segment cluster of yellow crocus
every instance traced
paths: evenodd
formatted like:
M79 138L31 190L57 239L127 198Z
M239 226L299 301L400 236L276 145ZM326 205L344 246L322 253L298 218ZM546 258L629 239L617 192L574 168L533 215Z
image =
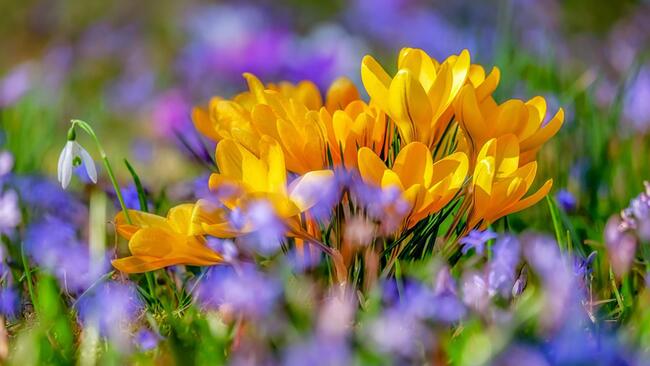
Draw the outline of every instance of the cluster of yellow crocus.
M335 171L346 171L369 185L398 192L407 210L386 210L399 224L391 234L398 235L441 210L458 197L464 201L455 212L455 222L464 222L465 230L485 226L504 216L531 206L547 194L552 184L549 180L535 193L524 198L531 187L537 171L536 153L544 143L558 131L563 121L562 109L546 124L546 102L538 96L528 101L509 100L499 104L491 97L499 82L499 70L495 67L488 75L480 65L472 64L467 50L439 62L420 49L406 48L399 53L396 72L392 76L371 56L364 57L361 64L361 79L370 100L365 102L355 84L345 77L334 81L324 97L312 82L264 84L254 75L244 74L249 89L229 99L214 97L205 108L194 108L193 120L199 132L218 143L215 154L218 172L211 175L208 183L216 198L175 207L166 218L133 211L134 222L127 223L121 214L116 219L118 233L128 239L132 256L114 261L116 267L125 272L142 272L174 264L208 265L220 262L221 256L206 246L206 236L226 238L249 234L257 229L254 222L230 223L229 214L236 210L245 211L255 203L265 201L285 224L287 237L314 238L317 228L309 210L321 201L318 189L336 183ZM443 140L456 135L455 151L439 148Z

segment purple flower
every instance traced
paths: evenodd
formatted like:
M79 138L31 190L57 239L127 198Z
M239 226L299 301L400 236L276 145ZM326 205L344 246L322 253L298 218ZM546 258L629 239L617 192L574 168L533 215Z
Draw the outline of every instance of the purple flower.
M254 232L238 238L238 244L253 251L263 255L272 255L278 251L285 237L286 229L284 222L277 216L272 205L263 199L250 204L247 208L241 209L237 208L231 211L230 219L234 227L238 228L249 227L253 228Z
M650 67L644 67L638 72L637 76L629 87L624 99L624 105L622 109L625 120L634 130L643 133L650 131L650 104L647 102L650 97Z
M13 167L14 163L14 158L12 154L8 151L0 151L0 177L2 177L10 173Z
M518 239L512 235L504 235L499 237L493 247L493 255L488 264L488 273L487 278L489 295L493 296L497 293L504 297L508 297L511 293L512 288L517 274L516 269L519 263L520 257L520 245Z
M608 255L614 272L619 278L628 273L633 262L637 247L637 240L635 236L628 232L621 232L621 219L617 216L612 216L608 221L605 228L605 243Z
M577 200L574 195L570 192L564 189L562 189L556 193L555 197L560 206L565 212L570 213L575 211L577 207Z
M91 254L89 248L77 239L75 229L68 223L53 217L49 217L33 223L28 227L25 238L25 247L28 254L44 269L55 275L64 289L74 293L84 291L108 270L108 258L104 253L95 259Z
M485 245L488 241L495 239L499 236L489 229L482 231L478 230L474 230L470 231L468 235L460 239L458 243L462 245L461 252L466 255L470 249L474 248L477 254L482 255L484 251Z
M18 314L20 305L20 301L18 293L15 289L10 287L0 289L0 314L6 317L11 318L15 318Z
M406 357L413 356L420 345L427 344L430 336L422 323L411 317L406 313L396 310L389 309L380 316L369 323L363 332L364 338L370 342L379 352L392 355L400 355Z
M115 282L104 282L84 294L78 300L76 304L78 311L79 317L84 326L95 326L99 331L100 335L107 338L121 347L128 345L130 332L129 328L143 310L143 304L139 297L135 288L132 284L123 284Z
M64 221L76 224L81 224L86 222L88 216L86 207L72 194L62 189L60 185L54 183L45 177L37 176L12 176L10 182L19 194L22 204L29 208L30 219L41 218L49 215L53 215Z
M139 348L143 351L148 351L153 349L157 347L159 343L162 339L162 337L156 333L148 329L140 329L135 336L135 342Z
M281 293L280 285L276 280L248 265L236 269L230 266L217 266L209 268L207 273L197 287L196 299L204 308L225 311L231 311L255 318L263 317L273 311L276 302Z
M341 340L321 339L323 338L315 337L306 341L296 343L291 345L285 352L282 364L288 366L299 366L306 365L323 366L346 365L351 363L351 353L348 344Z
M470 271L465 273L462 278L462 293L463 302L478 312L484 312L488 307L490 298L488 289L488 285L484 275L478 272L474 272Z
M14 190L9 190L4 192L0 192L0 233L9 234L22 222L22 216L19 205L18 196Z
M28 63L24 63L15 67L6 74L0 81L0 107L7 107L17 102L23 95L29 91L34 81L31 75L33 74L35 65Z

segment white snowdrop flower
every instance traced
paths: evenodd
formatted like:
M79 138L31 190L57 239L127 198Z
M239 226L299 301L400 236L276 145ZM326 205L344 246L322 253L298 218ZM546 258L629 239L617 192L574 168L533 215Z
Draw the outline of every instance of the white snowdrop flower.
M74 167L82 163L84 164L86 172L93 183L97 183L97 173L94 161L87 151L78 143L74 139L74 135L72 135L73 139L68 139L68 140L61 153L58 162L58 180L64 189L69 185L73 172Z

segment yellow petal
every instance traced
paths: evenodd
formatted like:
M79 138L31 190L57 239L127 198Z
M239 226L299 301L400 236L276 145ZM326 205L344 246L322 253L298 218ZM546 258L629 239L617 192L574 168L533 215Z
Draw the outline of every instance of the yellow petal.
M502 215L503 216L517 212L532 206L539 202L543 198L547 195L551 188L553 184L553 180L549 179L540 189L533 194L521 200L512 206L507 209Z
M167 221L169 226L174 232L185 235L189 234L193 211L194 211L194 204L181 204L170 209L167 216Z
M271 137L264 135L260 142L260 159L265 162L268 167L268 176L267 180L268 184L267 191L270 192L283 194L286 193L286 171L283 151L277 141Z
M322 97L318 88L313 82L306 80L300 82L297 86L297 93L296 98L306 106L310 110L317 110L321 108L323 104Z
M407 188L416 184L420 184L425 187L429 187L434 173L433 168L433 163L431 153L425 144L418 142L412 142L401 149L393 165L392 169L400 178L401 183Z
M196 107L192 109L192 120L196 129L203 135L209 138L214 141L219 141L220 137L217 132L214 125L211 120L209 113L205 110L201 108Z
M115 220L116 230L118 234L127 239L130 239L136 232L142 228L151 227L164 228L168 226L167 221L164 217L140 211L132 210L128 210L129 216L131 220L131 225L127 221L123 211L121 211L116 215Z
M512 134L508 134L498 138L495 158L497 171L495 176L500 177L508 176L514 173L519 168L519 145L516 136Z
M397 188L401 191L403 191L404 187L401 181L399 176L394 172L388 169L383 172L383 175L381 179L381 187L384 188Z
M564 112L561 107L556 114L548 123L532 136L528 139L521 142L521 146L522 150L528 150L543 144L547 141L558 132L562 125L564 120Z
M349 78L341 77L335 80L328 89L326 100L326 107L329 112L333 114L335 110L343 110L353 101L360 99L360 95L358 90L354 84Z
M135 256L140 256L163 257L171 253L173 249L173 246L184 240L184 236L166 229L149 227L151 228L144 228L135 233L129 241L129 248L131 253Z
M361 76L364 87L374 103L376 103L382 110L388 110L388 91L391 81L391 77L386 72L372 56L367 55L362 59L361 72Z
M399 126L401 131L405 131L412 130L412 135L402 136L407 143L414 140L421 141L427 141L431 133L430 128L432 117L432 109L426 93L422 86L413 76L409 70L400 70L390 84L389 93L389 110L391 115Z
M408 70L412 73L422 86L425 91L429 90L435 79L436 75L436 68L430 56L420 49L410 48L405 48L400 53L398 63L398 70Z
M495 66L490 73L480 85L476 87L476 95L478 100L481 101L485 99L493 93L496 89L499 83L500 77L500 70Z
M249 88L251 92L255 97L259 103L266 103L265 90L264 86L260 80L254 75L250 73L244 73L243 75L247 82Z
M359 172L363 180L380 188L384 172L387 168L383 161L369 148L363 147L358 150L358 158Z

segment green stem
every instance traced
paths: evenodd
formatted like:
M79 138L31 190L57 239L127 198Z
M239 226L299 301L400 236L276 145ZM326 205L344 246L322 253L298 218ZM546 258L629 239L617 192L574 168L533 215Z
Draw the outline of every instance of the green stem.
M36 298L33 287L32 283L31 270L24 251L24 244L25 243L21 242L21 257L24 269L25 275L25 277L27 281L28 291L30 295L31 300L34 307L36 310Z
M72 120L71 122L73 126L78 126L86 132L94 141L99 151L105 167L106 167L109 177L114 189L116 194L122 210L125 216L128 223L133 224L131 219L119 186L116 179L109 161L107 156L97 136L91 126L87 123L83 121L79 120Z

